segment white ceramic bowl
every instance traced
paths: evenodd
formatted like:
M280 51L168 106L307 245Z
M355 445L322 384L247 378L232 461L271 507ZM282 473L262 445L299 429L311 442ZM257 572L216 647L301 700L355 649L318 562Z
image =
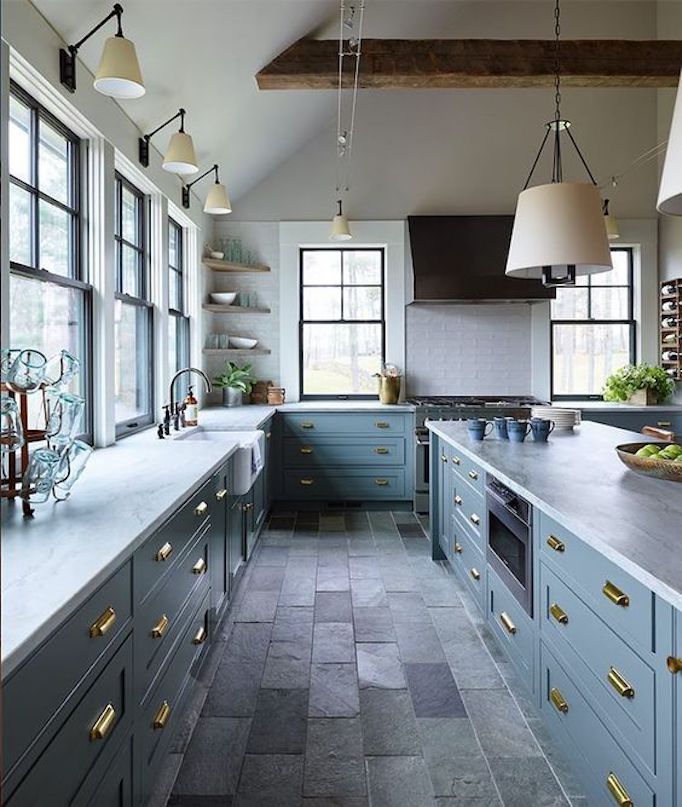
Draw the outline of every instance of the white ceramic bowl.
M220 251L211 251L209 254L212 259L221 260L224 258L224 252Z
M234 337L230 336L230 347L237 349L250 349L254 348L258 344L258 340L254 339L238 337Z
M236 298L237 294L236 292L220 292L218 293L210 293L210 296L212 303L217 304L224 305L228 306L233 304Z

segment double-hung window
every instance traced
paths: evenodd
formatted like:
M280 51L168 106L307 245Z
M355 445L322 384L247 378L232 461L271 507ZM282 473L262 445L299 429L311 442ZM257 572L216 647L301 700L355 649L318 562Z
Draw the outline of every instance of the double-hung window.
M302 248L300 252L300 388L302 397L358 398L375 396L377 387L375 374L380 372L384 360L385 336L384 250L380 248L352 249Z
M117 436L123 435L151 423L153 418L152 304L149 299L149 259L147 241L148 202L143 193L117 172L115 179L115 250L116 284L114 360L115 380L115 415Z
M49 357L65 349L81 361L80 374L69 384L69 390L86 398L85 438L89 438L92 432L91 315L92 292L83 263L80 174L80 144L77 136L20 87L12 83L9 101L9 215L3 224L8 223L10 263L10 347L15 348L35 348ZM28 396L30 424L38 429L41 413L41 395Z
M552 399L577 399L600 398L605 378L620 366L635 362L635 344L636 324L634 318L633 287L633 252L631 248L612 248L613 271L576 278L576 286L558 288L556 299L551 302L552 376Z
M190 323L189 318L186 314L185 297L185 289L183 228L169 217L168 226L168 261L169 283L169 371L171 375L178 370L188 366L189 362L190 334Z

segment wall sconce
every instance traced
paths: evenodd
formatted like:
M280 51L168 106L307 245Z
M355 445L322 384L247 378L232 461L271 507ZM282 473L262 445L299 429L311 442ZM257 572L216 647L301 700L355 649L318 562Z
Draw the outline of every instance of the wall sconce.
M224 185L220 183L217 163L209 169L190 183L183 186L182 191L182 203L183 207L188 209L190 206L190 188L195 184L212 172L215 172L215 181L207 195L203 212L214 215L228 214L232 212L231 204Z
M184 119L186 112L182 107L178 112L164 123L148 134L139 139L139 161L146 168L149 164L149 144L152 137L162 129L175 120L180 116L180 124L179 131L173 134L163 159L162 168L167 171L180 175L194 174L199 171L192 139L184 130Z

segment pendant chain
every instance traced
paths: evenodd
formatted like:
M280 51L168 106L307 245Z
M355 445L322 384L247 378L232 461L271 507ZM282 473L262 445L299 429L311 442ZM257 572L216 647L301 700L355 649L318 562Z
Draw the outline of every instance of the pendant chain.
M561 32L560 17L560 0L556 0L555 10L554 14L555 20L555 120L559 122L560 118L561 91L560 93L560 36Z

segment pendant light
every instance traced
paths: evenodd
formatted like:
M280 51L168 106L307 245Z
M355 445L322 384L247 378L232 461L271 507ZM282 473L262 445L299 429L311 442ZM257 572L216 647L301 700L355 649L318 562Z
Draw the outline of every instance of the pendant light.
M603 202L603 217L608 240L611 241L618 240L620 237L619 229L616 217L609 212L609 199L605 199Z
M158 132L179 117L180 121L179 131L173 134L162 162L162 169L180 175L187 175L197 173L198 167L192 137L184 131L184 119L186 112L182 107L178 112L153 131L139 139L139 162L147 168L149 164L149 144L152 137Z
M661 180L657 205L658 212L676 216L682 216L682 72L681 74L674 109L672 122Z
M112 18L117 17L117 34L106 39L93 85L98 92L108 96L120 99L135 99L144 95L145 89L133 42L123 36L121 22L123 7L117 2L110 13L74 45L69 45L67 49L60 49L60 81L71 93L76 91L76 54L83 44Z
M219 182L218 165L216 164L209 169L190 183L183 186L182 191L182 203L183 207L188 209L190 206L190 190L192 186L201 180L212 172L215 172L215 180L208 193L205 201L204 212L213 215L224 215L232 212L231 204L225 186Z
M576 276L612 270L612 262L604 220L602 200L595 180L570 130L571 123L560 116L560 3L556 0L555 11L555 117L546 126L545 134L523 190L519 195L507 264L506 274L510 276L542 279L544 286L574 285ZM563 177L561 146L563 134L567 136L575 149L590 179L590 183L564 182ZM553 142L553 169L551 183L528 187L550 135Z
M343 212L341 199L337 200L338 210L332 221L331 233L329 237L331 241L345 241L353 239L350 230L348 220Z

